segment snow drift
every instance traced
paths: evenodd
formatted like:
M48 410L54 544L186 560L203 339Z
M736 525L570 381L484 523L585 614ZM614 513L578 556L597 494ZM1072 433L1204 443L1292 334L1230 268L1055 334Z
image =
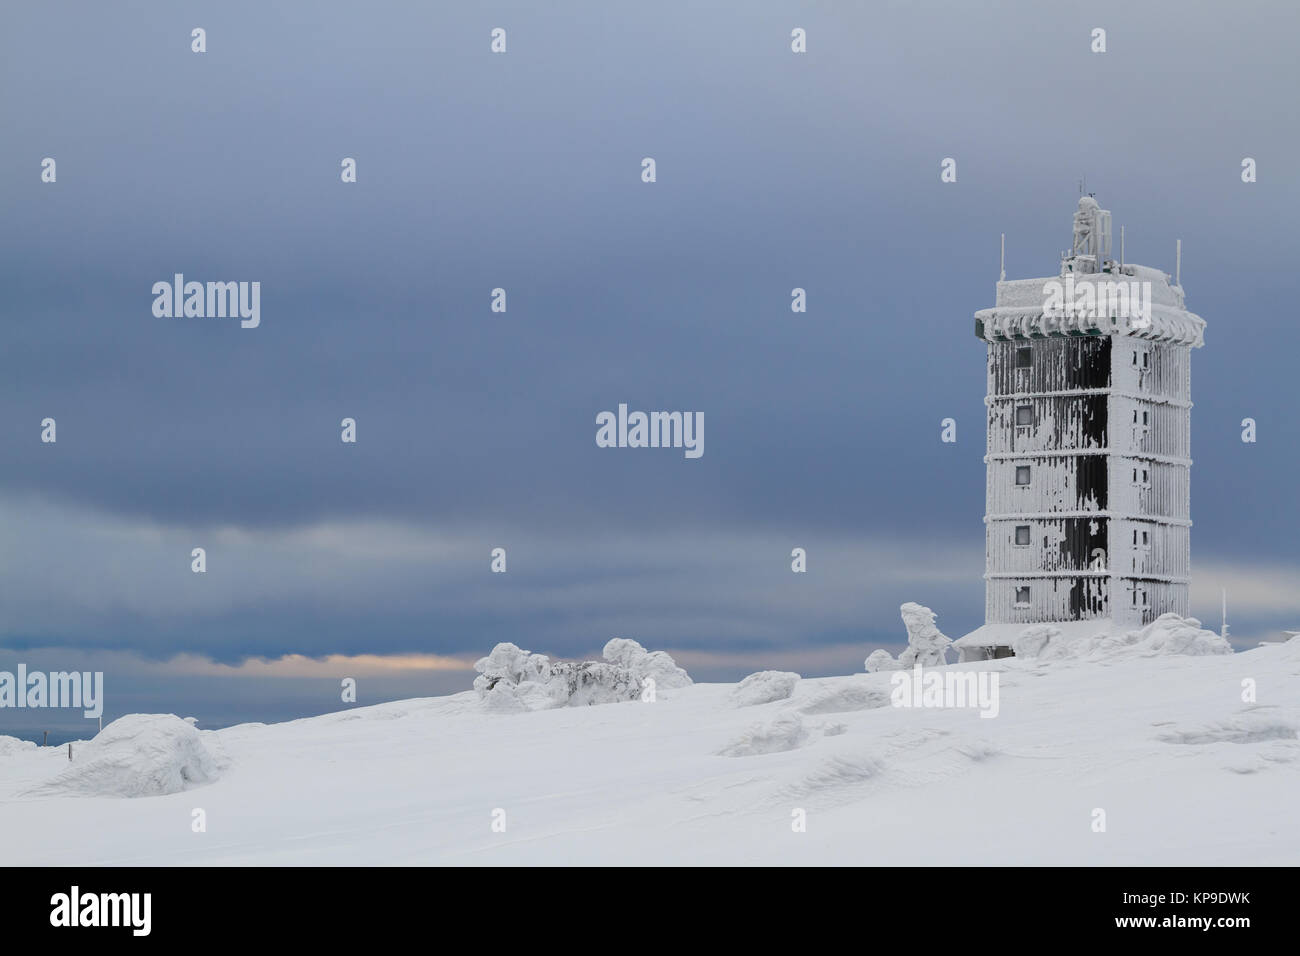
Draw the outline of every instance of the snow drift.
M732 703L737 707L752 706L787 699L791 696L801 677L798 673L774 671L759 671L743 679L733 690L731 696Z
M602 653L605 661L559 662L520 648L512 643L501 643L474 665L479 674L473 684L486 710L499 712L516 712L637 700L652 681L655 691L685 687L693 683L688 674L664 651L649 652L635 640L616 638L606 644Z
M1233 654L1231 644L1217 633L1203 628L1197 618L1185 618L1173 613L1165 613L1143 628L1122 632L1104 630L1090 637L1068 640L1064 639L1060 628L1049 625L1034 625L1026 628L1011 642L1016 657L1035 657L1041 660L1085 659L1094 660L1116 657L1177 655L1186 656Z
M33 742L10 736L0 735L0 757L23 751L37 750L37 744Z
M806 720L797 710L785 710L770 719L754 723L716 752L718 756L741 757L784 752L805 746L819 736L836 736L845 732L844 724Z
M73 743L73 759L64 770L31 793L46 796L69 795L129 797L156 796L175 793L215 781L225 767L226 761L219 745L210 751L205 742L205 734L174 715L131 714L110 723L92 741Z

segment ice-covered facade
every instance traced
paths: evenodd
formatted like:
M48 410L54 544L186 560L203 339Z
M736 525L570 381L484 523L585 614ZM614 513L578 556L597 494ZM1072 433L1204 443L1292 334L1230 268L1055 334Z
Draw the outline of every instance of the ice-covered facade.
M975 313L975 333L987 347L986 564L986 625L958 642L966 660L980 646L992 657L1009 652L1010 638L1032 623L1108 622L1120 628L1146 625L1165 613L1188 614L1190 502L1190 352L1202 344L1205 321L1185 309L1182 285L1162 271L1112 258L1110 214L1087 195L1077 204L1071 252L1063 257L1059 277L998 281L995 306Z

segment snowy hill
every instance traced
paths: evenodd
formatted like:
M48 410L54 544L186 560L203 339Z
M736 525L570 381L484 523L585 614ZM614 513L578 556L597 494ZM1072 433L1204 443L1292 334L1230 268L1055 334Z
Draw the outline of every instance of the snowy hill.
M941 672L989 671L999 676L998 716L983 719L977 710L891 707L893 671L803 681L774 671L746 685L697 684L660 690L656 699L506 712L489 708L478 692L398 702L285 723L200 732L177 718L127 717L73 750L0 745L0 844L5 864L1077 864L1293 864L1300 856L1300 639L1238 654L1197 656L1150 651L1053 659L1014 658L950 666ZM192 832L194 809L204 810L207 832ZM799 809L806 813L806 833L791 828ZM1253 681L1257 703L1243 702L1246 680ZM504 811L505 832L493 832L495 811ZM140 796L139 778L161 796ZM1098 810L1104 811L1105 832L1095 831Z

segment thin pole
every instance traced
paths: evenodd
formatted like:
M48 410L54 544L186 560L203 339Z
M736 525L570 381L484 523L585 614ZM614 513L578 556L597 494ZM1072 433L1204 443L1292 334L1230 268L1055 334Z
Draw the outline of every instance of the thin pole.
M1001 253L1000 276L1000 281L1005 281L1005 234L1001 234Z
M1121 267L1123 267L1125 260L1125 228L1122 224L1121 229Z
M1181 239L1178 239L1176 247L1176 270L1175 285L1181 286Z

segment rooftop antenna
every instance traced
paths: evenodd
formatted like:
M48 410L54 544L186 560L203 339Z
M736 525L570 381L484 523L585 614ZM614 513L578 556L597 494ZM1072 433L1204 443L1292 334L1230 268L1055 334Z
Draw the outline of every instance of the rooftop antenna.
M1178 239L1176 246L1176 268L1175 285L1181 287L1181 239Z
M1005 281L1006 276L1005 271L1005 235L1004 232L1001 236L1001 254L1000 277L999 281Z
M1228 625L1226 619L1226 589L1221 589L1222 599L1222 613L1221 636L1226 640L1228 637Z
M1125 261L1125 235L1124 226L1121 226L1121 259L1120 263L1122 268Z

